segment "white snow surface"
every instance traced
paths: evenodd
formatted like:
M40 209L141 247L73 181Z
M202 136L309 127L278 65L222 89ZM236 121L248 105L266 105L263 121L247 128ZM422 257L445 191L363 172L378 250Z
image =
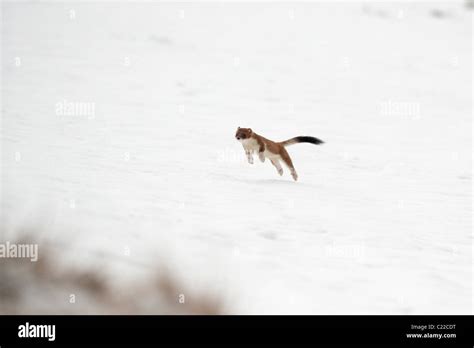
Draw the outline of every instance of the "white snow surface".
M131 280L164 264L190 287L208 291L225 300L230 314L468 314L472 312L472 69L472 13L460 3L245 3L55 2L29 3L2 2L2 146L1 239L11 241L27 230L39 241L53 244L62 262L95 267ZM288 148L300 179L294 183L286 167L281 178L269 162L248 164L242 146L234 137L237 126L247 127L276 142L300 135L315 136L325 141L324 145L299 144ZM60 115L57 103L81 103L94 106L94 114Z

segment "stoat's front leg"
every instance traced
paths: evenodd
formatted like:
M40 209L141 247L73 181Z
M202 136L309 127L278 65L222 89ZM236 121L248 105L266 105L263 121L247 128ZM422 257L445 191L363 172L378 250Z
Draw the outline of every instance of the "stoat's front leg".
M253 156L251 151L246 149L245 151L247 156L248 162L249 164L253 164Z

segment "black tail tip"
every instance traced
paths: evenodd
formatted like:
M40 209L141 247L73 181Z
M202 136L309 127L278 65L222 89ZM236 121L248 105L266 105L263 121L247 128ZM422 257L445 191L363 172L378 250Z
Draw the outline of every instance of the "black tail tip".
M298 138L297 136L297 141L301 143L302 142L311 143L317 145L324 144L324 141L321 140L317 138L309 136L299 136Z

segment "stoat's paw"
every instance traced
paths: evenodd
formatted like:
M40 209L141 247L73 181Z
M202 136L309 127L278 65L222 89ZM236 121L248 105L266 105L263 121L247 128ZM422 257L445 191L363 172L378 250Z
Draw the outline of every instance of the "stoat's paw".
M278 168L278 173L281 177L283 174L283 169L281 168L279 170Z
M264 152L259 152L259 160L260 158L261 162L265 162L265 157L263 153Z
M296 172L292 172L291 174L294 180L297 181L298 177L298 176Z

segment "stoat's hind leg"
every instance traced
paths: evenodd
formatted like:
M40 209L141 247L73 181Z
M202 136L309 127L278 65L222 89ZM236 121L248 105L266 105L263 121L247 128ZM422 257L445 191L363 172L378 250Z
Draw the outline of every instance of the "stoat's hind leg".
M279 175L282 176L283 174L283 170L279 161L277 158L273 158L275 159L271 159L271 163L274 165L277 170Z
M280 155L282 159L286 165L290 170L292 176L295 181L297 181L298 177L298 176L294 167L291 159L289 155L285 149L282 149Z

